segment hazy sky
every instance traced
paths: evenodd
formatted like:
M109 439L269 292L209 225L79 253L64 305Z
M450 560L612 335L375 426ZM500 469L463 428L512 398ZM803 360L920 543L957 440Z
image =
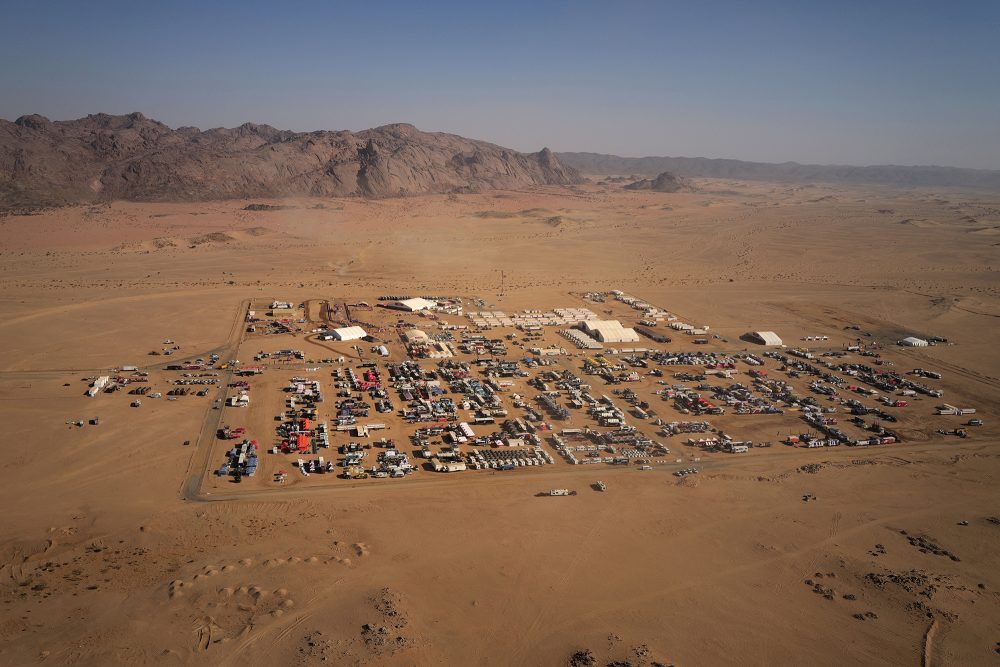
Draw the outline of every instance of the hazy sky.
M632 156L652 155L729 157L752 160L863 164L933 164L1000 169L1000 2L923 1L655 2L377 2L355 3L321 2L59 2L3 0L0 10L0 116L11 120L29 112L64 120L92 113L140 111L171 126L233 126L249 120L292 130L360 129L392 122L411 122L422 129L452 132L524 150L581 150Z

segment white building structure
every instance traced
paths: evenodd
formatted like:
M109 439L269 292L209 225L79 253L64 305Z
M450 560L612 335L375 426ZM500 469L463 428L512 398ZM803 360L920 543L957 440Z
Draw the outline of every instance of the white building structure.
M359 340L365 338L367 334L364 329L358 326L351 326L325 331L320 337L324 340L335 340L342 341Z
M402 310L410 312L415 312L432 308L437 305L436 302L428 300L423 298L417 297L394 302L391 307L398 310Z
M917 347L926 347L929 345L928 341L915 337L911 336L902 339L898 341L898 344L902 346Z
M772 331L755 331L753 332L748 332L744 338L755 343L766 346L783 346L783 340Z
M613 343L640 342L639 334L633 329L624 327L618 320L585 320L578 323L578 328L582 330L594 339L604 343Z

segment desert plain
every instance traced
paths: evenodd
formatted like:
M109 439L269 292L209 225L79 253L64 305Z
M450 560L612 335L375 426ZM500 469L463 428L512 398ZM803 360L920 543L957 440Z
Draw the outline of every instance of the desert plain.
M0 505L0 664L107 665L609 665L988 665L1000 658L1000 429L1000 350L1000 195L977 192L698 180L696 193L631 192L597 181L577 186L371 200L348 198L161 203L119 202L51 209L0 218ZM164 394L171 387L164 357L148 355L169 339L182 346L172 359L252 354L266 345L301 348L314 358L353 354L349 344L323 351L300 334L272 342L243 336L243 310L252 302L368 301L383 295L448 295L494 310L593 307L581 295L620 289L692 322L712 325L707 351L763 353L738 337L749 330L775 331L793 348L806 336L828 335L820 350L842 350L863 331L899 373L920 367L941 372L942 400L922 398L899 410L901 443L871 447L798 448L778 444L780 436L809 430L797 415L724 415L725 429L776 444L740 455L698 451L671 437L669 462L651 466L573 466L559 458L544 468L441 474L422 470L405 479L330 480L300 477L289 457L261 453L265 474L236 486L211 475L225 447L211 437L213 421L244 422L265 447L274 440L271 408L292 372L267 371L245 418L238 407L214 409L213 396L150 400L133 409L126 391L87 397L85 379L136 364ZM937 432L959 428L967 418L933 415L941 401L975 408L982 423L962 438ZM900 348L894 342L908 335L941 337L949 342L925 348ZM537 497L542 490L565 487L578 493L564 498ZM558 362L582 375L579 349ZM663 349L694 350L687 337L677 335ZM664 422L681 418L670 404L655 402ZM655 385L646 380L636 391L652 402ZM671 472L696 464L700 473L679 478ZM398 339L390 339L393 361L404 359ZM290 471L285 483L271 481L273 468ZM599 378L589 378L597 394L612 392ZM404 425L393 423L391 436L405 442ZM98 426L68 423L100 415ZM313 376L330 385L329 365Z

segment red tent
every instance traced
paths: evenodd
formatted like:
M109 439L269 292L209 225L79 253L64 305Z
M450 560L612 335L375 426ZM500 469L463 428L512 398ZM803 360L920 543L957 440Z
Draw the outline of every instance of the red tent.
M309 443L309 437L303 434L299 434L297 437L297 447L299 451L304 451L308 449Z
M305 417L302 421L302 426L303 430L310 430L311 428L311 420Z

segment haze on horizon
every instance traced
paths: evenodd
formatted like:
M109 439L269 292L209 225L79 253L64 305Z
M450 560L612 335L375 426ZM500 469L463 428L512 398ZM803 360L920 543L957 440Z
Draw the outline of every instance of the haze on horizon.
M140 111L171 126L230 127L249 121L291 130L360 129L396 122L482 139L521 150L585 151L626 156L664 155L831 164L917 164L1000 169L1000 5L988 2L850 2L817 6L813 3L599 3L505 3L488 6L441 2L416 11L410 3L286 3L283 9L256 2L179 3L157 6L106 1L98 10L71 2L8 5L0 30L0 54L9 65L0 72L0 118L39 113L58 121L95 113Z

